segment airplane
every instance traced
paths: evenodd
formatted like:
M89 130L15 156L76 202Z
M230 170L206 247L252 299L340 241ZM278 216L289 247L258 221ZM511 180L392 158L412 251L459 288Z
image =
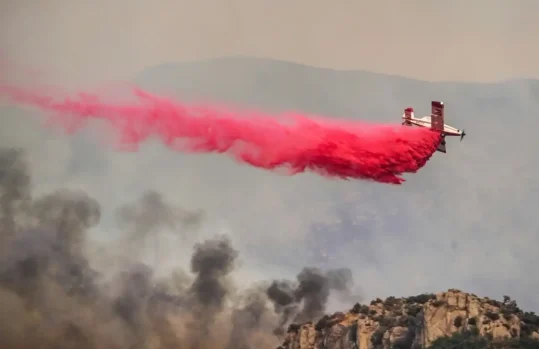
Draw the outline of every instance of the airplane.
M431 101L431 115L418 118L414 118L414 109L411 107L405 108L402 117L403 120L402 125L409 126L427 127L440 132L442 136L441 142L438 146L437 151L444 153L446 153L446 145L445 136L460 136L461 142L466 134L464 130L460 130L444 123L444 103L440 101Z

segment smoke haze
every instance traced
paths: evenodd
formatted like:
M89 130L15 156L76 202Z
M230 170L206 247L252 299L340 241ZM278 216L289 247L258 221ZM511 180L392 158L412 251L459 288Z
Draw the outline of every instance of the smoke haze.
M10 173L3 172L0 216L2 260L6 262L1 290L0 339L30 345L46 333L49 326L59 329L57 316L43 318L26 305L37 297L43 309L86 325L102 338L111 337L118 347L133 343L125 320L110 314L111 305L125 290L130 276L147 269L157 292L174 304L184 305L196 274L189 271L195 243L214 240L215 235L225 235L238 254L233 271L218 281L223 285L252 285L253 290L229 290L224 313L217 317L211 332L247 339L255 347L264 347L283 318L265 293L274 279L290 284L291 320L302 310L293 297L298 274L306 265L328 270L348 266L367 298L410 295L456 287L466 291L495 298L508 293L524 308L538 312L537 288L539 277L536 273L539 217L536 213L539 166L536 160L539 96L538 78L537 1L492 0L437 2L414 0L400 3L344 1L338 5L325 1L134 1L9 0L0 2L0 51L25 71L4 70L1 77L33 83L45 81L79 90L124 80L133 81L146 90L182 98L222 100L275 112L296 109L318 114L344 116L378 122L395 122L405 106L413 106L419 115L427 115L429 100L444 100L448 124L466 129L468 135L462 143L449 141L448 154L431 158L427 167L407 179L405 187L386 186L360 182L336 182L308 174L285 178L234 163L223 157L178 154L150 140L136 153L107 152L98 140L109 135L95 123L70 138L42 125L40 113L0 104L0 147L11 149L2 160L10 166ZM85 193L99 203L99 224L93 204L87 204L89 229L73 238L81 239L89 272L77 277L61 268L56 272L79 294L81 284L95 284L106 305L57 296L57 281L24 281L13 261L29 255L45 261L61 260L67 243L57 241L59 233L38 225L60 226L39 214L34 202L51 195L71 203L84 201ZM158 226L142 223L150 233L136 227L145 220L145 195L157 192L167 209L154 214L165 218ZM160 320L161 340L174 343L185 334L183 317ZM346 293L333 291L325 307L329 311L349 309ZM249 329L250 337L227 324L254 320L260 330ZM167 301L153 310L154 322L136 321L155 325ZM184 220L198 212L201 218L193 226ZM258 298L264 299L267 309L259 313ZM23 157L14 155L12 148L23 149ZM77 338L77 331L71 326L69 338ZM80 215L70 208L65 215ZM127 206L128 215L119 214Z
M103 279L104 273L93 268L85 247L88 230L99 223L101 215L101 205L86 192L63 189L35 198L31 191L31 176L25 163L24 152L2 148L0 152L1 245L0 256L0 305L4 311L0 330L2 347L17 348L32 348L38 345L43 348L144 348L151 344L155 348L253 348L268 347L278 342L278 337L271 336L271 328L278 326L276 314L272 311L265 293L270 293L271 287L260 285L236 287L232 277L240 255L227 237L219 236L194 244L190 260L190 276L177 271L158 279L152 267L137 261L122 262L121 270L111 278ZM347 270L330 271L326 274L314 269L306 269L298 275L299 285L295 292L294 302L304 301L298 320L315 319L323 315L330 290L352 291L351 271ZM191 217L166 205L163 197L155 192L148 192L136 203L123 206L118 212L124 221L138 223L126 233L137 237L154 234L158 226L176 221L193 222ZM137 206L146 206L147 210L137 210ZM180 231L185 228L173 227Z

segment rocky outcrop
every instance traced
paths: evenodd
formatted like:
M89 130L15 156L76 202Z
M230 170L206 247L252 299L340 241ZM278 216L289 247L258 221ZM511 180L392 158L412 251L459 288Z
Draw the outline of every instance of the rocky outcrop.
M436 294L426 294L414 297L398 298L390 297L384 300L378 299L367 305L356 304L353 309L346 313L338 313L324 317L315 324L310 322L302 325L290 325L285 340L279 349L390 349L394 348L411 349L427 348L439 337L449 337L457 333L470 332L489 338L495 341L514 338L527 337L539 339L539 317L532 313L523 312L508 296L502 302L480 297L454 289L450 290Z
M504 315L500 313L504 304L499 302L493 301L487 298L482 299L474 295L461 292L457 290L451 290L447 292L436 294L436 298L426 303L423 310L423 321L421 335L421 344L425 347L430 345L436 339L443 336L450 336L459 331L465 330L478 331L480 335L492 337L494 339L506 339L520 336L520 319L514 314L508 314Z

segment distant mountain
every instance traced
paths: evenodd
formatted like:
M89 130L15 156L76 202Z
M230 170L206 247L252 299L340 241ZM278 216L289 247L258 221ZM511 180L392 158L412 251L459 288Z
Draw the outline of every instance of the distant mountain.
M227 174L242 177L242 184L222 178L229 191L238 190L254 197L272 192L288 214L296 214L306 227L307 235L285 247L272 231L286 232L286 221L266 199L255 200L257 211L264 217L253 214L254 223L246 225L247 217L238 218L247 235L257 232L250 245L263 241L267 249L253 251L253 256L264 265L303 265L307 263L323 266L359 263L356 277L361 277L363 268L374 268L381 277L398 278L393 272L395 260L408 261L410 267L428 275L421 279L436 290L441 285L456 285L485 294L499 294L508 289L515 290L514 296L527 306L539 310L539 304L530 291L539 281L539 277L532 266L539 262L533 246L539 243L536 227L539 223L535 205L539 192L539 163L536 152L539 147L539 80L515 80L484 84L480 83L430 82L403 77L359 71L341 71L317 68L281 61L243 57L230 57L199 62L167 64L147 69L135 78L135 82L145 88L182 99L224 102L271 111L297 110L335 117L398 123L404 107L413 106L419 115L430 113L430 100L443 100L446 104L446 123L468 131L464 141L448 140L448 154L436 154L419 173L407 176L408 181L400 188L356 182L339 185L305 176L289 179L252 172L242 165ZM206 178L205 186L214 181L201 167L199 178ZM419 291L413 283L407 283L407 293ZM467 261L466 267L451 260ZM302 248L294 248L301 240ZM323 212L316 216L309 212Z
M316 113L347 117L385 121L395 121L400 115L405 106L412 105L426 113L430 107L430 100L436 99L445 101L448 109L448 120L455 124L474 125L476 119L486 112L495 112L494 119L502 115L503 110L513 114L525 113L539 106L539 80L518 80L502 82L494 84L439 82L428 82L404 77L380 74L362 71L342 71L312 67L289 62L245 57L229 57L198 62L166 64L148 69L136 77L135 81L147 87L164 91L174 91L185 97L214 98L218 100L276 109L295 109ZM518 102L517 106L509 105Z

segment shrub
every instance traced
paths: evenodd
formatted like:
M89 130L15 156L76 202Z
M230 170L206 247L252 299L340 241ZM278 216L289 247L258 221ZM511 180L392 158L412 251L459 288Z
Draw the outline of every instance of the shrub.
M383 302L380 298L376 298L376 299L371 301L370 304L373 305L380 303L384 303Z
M329 322L330 318L330 316L326 315L324 315L317 323L315 326L315 330L317 330L319 331L325 328Z
M513 314L518 314L522 312L515 301L510 299L510 297L506 296L504 296L504 300L500 312L505 318L510 319Z
M369 311L369 307L365 305L364 305L360 308L359 313L362 314L368 315Z
M457 333L451 336L441 337L435 340L429 348L432 349L452 349L457 348L476 349L480 349L487 348L488 343L486 339L475 335L469 332L465 332L461 333Z
M501 308L503 306L502 302L494 300L487 298L485 299L486 303L492 305L492 306Z
M382 344L382 342L384 334L387 330L387 328L383 326L381 326L374 332L371 338L371 341L373 345L375 347Z
M432 301L432 305L435 307L438 307L444 304L445 304L445 302L441 300L437 300L433 302Z
M427 302L432 299L434 299L436 298L435 294L420 294L420 295L408 297L405 301L408 303L414 303L423 304Z
M535 313L533 312L527 312L523 313L521 317L520 317L523 322L529 325L534 325L539 326L539 316L535 315Z
M514 312L509 309L503 308L502 308L500 312L502 316L506 319L510 319L514 313Z
M408 315L399 317L397 324L397 325L403 327L415 327L416 323L416 318Z
M360 303L355 303L351 310L350 311L351 313L358 314L360 313L361 305Z
M422 308L422 306L415 304L414 304L406 307L406 312L411 316L417 316L418 313L421 312Z
M476 327L472 327L468 332L472 335L477 336L475 335L479 335L479 329Z
M474 316L472 319L471 317L468 321L468 324L472 326L475 326L477 324L477 320Z
M485 316L494 321L499 319L500 317L501 316L497 313L489 311L488 310L485 314Z
M379 322L381 326L386 327L393 327L397 325L397 319L393 317L389 317L381 316L375 319L375 320Z
M494 341L488 337L484 337L468 332L461 333L457 333L449 337L441 337L433 342L429 349L518 349L535 349L539 348L539 341L529 338L517 338Z
M399 301L395 297L391 296L387 298L385 298L387 299L383 302L384 306L388 307L392 307L396 305L398 305Z

